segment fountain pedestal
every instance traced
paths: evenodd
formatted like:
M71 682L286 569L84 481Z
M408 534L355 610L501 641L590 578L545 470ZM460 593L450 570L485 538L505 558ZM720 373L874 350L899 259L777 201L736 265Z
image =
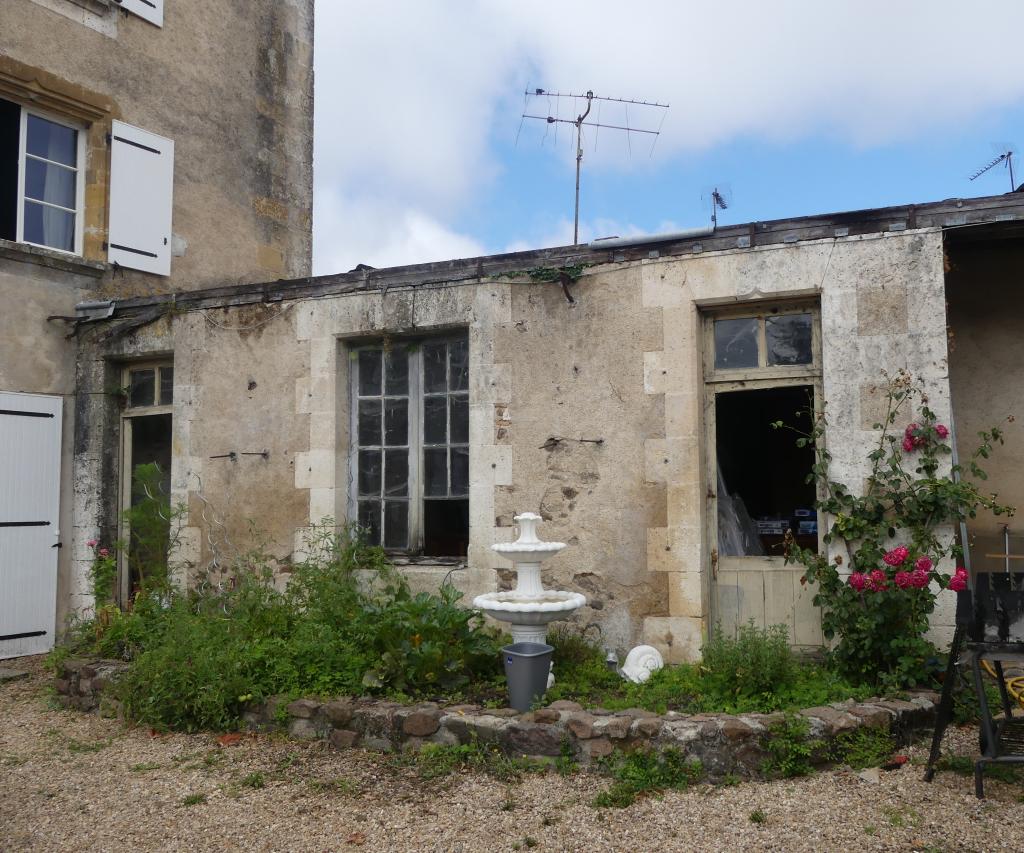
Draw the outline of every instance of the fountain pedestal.
M517 573L517 583L514 591L487 593L476 597L472 604L494 618L509 623L514 642L545 643L547 627L550 622L568 617L587 602L581 593L544 589L541 578L541 563L566 547L564 543L542 541L537 537L536 528L542 517L533 513L524 513L514 518L520 527L520 536L515 542L492 545L492 550L511 561Z

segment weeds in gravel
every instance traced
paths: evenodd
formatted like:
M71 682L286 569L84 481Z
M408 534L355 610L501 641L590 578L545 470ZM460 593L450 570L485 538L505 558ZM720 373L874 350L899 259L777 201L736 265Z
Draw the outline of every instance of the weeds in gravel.
M254 789L261 789L265 787L265 778L262 772L256 771L247 775L241 780L240 784L242 787Z
M984 769L985 777L1009 784L1017 784L1024 783L1024 768L1001 764L987 764ZM942 755L936 765L936 770L949 770L959 775L974 776L974 759L967 756Z
M336 777L336 778L325 780L309 780L308 786L314 793L330 793L348 796L358 793L359 787L357 783L343 777Z
M183 798L182 803L183 806L188 807L201 804L205 804L207 801L207 795L203 793L196 793L187 795Z
M701 766L698 761L687 761L679 750L668 748L661 753L639 750L629 753L616 753L601 761L599 766L614 779L613 784L594 799L593 805L598 808L624 808L632 804L640 794L653 791L685 789L700 778Z
M153 762L148 762L144 763L140 763L129 766L129 771L135 773L143 773L159 769L163 766L159 763Z
M748 818L751 823L758 824L763 824L767 822L767 815L762 809L758 808L751 812Z
M67 747L68 751L74 754L85 754L98 752L110 746L113 740L109 739L101 741L89 742L80 741L70 737L67 741Z
M545 764L525 759L511 759L495 744L485 744L475 740L468 744L456 745L425 744L418 753L408 753L392 760L395 766L414 765L421 779L429 780L447 776L461 769L474 769L485 773L501 781L518 781L524 772L534 772L545 768Z
M28 757L24 756L20 756L13 754L5 754L0 757L0 766L15 767L22 765L28 761Z
M810 726L806 718L788 713L783 719L769 726L770 737L765 740L764 747L768 755L762 765L762 771L768 775L789 778L807 775L811 770L811 757L816 744L808 738Z

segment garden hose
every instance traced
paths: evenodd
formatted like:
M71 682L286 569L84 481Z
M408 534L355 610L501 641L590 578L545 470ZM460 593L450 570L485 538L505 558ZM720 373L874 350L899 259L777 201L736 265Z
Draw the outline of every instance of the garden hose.
M1024 707L1024 675L1008 675L1004 673L1004 681L1007 691L1023 709ZM983 660L981 663L985 671L994 679L998 680L998 675L993 665L988 660Z

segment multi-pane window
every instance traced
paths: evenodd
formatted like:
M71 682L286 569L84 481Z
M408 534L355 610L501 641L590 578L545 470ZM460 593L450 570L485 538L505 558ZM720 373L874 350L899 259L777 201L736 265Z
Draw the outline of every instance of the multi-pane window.
M83 170L83 134L79 129L35 113L8 101L0 101L0 237L71 253L80 253Z
M815 365L815 315L807 310L776 310L756 315L711 318L713 355L710 361L715 371L810 366Z
M353 352L353 495L358 522L370 542L392 549L432 556L464 556L468 545L469 415L468 343L465 336L416 342L398 342L359 348Z
M156 365L134 366L126 369L126 380L127 408L132 409L151 408L169 406L173 403L173 365Z

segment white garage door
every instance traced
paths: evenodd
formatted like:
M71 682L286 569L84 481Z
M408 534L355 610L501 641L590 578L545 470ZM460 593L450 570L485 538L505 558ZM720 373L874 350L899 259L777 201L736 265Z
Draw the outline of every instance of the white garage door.
M54 642L59 531L58 526L62 401L60 397L0 392L0 659L40 653L52 649Z

